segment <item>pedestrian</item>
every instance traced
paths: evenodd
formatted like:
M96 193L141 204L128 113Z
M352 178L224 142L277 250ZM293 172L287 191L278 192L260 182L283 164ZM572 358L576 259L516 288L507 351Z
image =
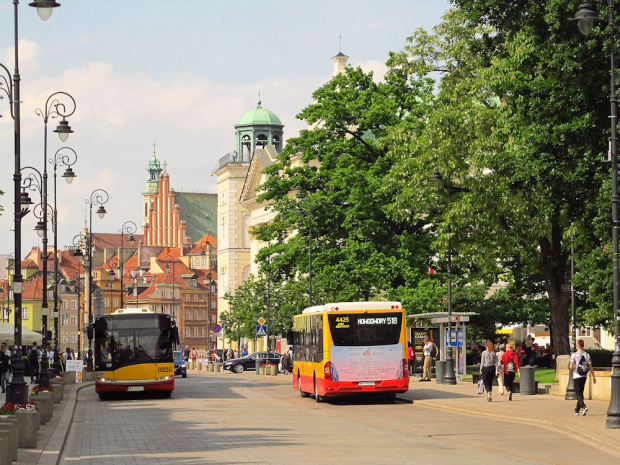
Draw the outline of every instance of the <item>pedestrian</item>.
M577 339L577 351L570 356L570 368L573 372L573 379L574 387L577 398L574 415L579 415L581 410L581 415L585 416L588 410L588 409L584 401L583 393L588 374L591 373L593 383L596 384L596 379L592 364L590 355L584 351L584 339Z
M486 340L486 349L481 356L480 373L482 377L487 394L487 401L492 401L492 389L493 381L496 375L497 367L497 358L493 344L490 340Z
M290 363L290 359L289 355L286 351L281 357L280 364L281 362L281 370L283 374L289 374L291 370Z
M0 371L1 389L2 393L6 393L6 387L8 383L9 379L9 371L10 367L9 365L10 359L10 355L7 354L7 344L3 342L0 346Z
M242 351L241 353L241 357L244 357L248 355L248 351L247 346L244 346Z
M184 351L184 358L187 363L189 361L190 351L189 346L185 346Z
M227 352L226 357L229 361L230 360L234 358L234 354L231 348L229 348Z
M508 343L507 351L503 354L501 362L504 373L504 383L505 387L508 392L508 400L511 401L512 399L513 388L513 384L515 376L519 369L519 359L514 350L515 345L513 340Z
M28 359L30 371L31 384L35 384L36 381L38 381L39 366L40 352L38 349L36 341L35 343L34 341L28 355Z
M423 347L424 360L423 373L422 377L419 381L431 381L432 352L434 344L428 337L424 341L425 345Z
M506 346L503 342L499 346L499 350L496 355L497 359L497 365L496 369L498 382L498 394L503 396L505 391L504 386L504 371L501 362L503 355L505 352Z
M408 342L407 354L408 358L408 370L409 376L411 376L413 372L413 350L411 342Z
M48 344L46 353L48 361L48 368L52 368L53 364L54 358L55 353L51 345L52 344Z

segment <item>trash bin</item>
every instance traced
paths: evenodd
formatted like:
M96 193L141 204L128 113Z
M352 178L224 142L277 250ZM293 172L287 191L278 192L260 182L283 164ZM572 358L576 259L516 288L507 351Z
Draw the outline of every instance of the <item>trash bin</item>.
M522 366L520 369L520 378L519 387L521 395L536 395L535 384L535 368L528 366Z
M445 361L437 360L435 363L435 367L436 383L439 384L443 384L444 380L446 362Z

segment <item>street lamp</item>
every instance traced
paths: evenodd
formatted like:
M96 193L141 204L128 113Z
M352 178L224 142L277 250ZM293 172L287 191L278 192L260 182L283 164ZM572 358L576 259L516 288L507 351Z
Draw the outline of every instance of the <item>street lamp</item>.
M124 286L123 281L124 279L123 264L125 260L123 252L124 246L124 235L125 233L129 234L128 241L130 243L136 242L133 235L137 230L137 226L134 222L130 221L126 221L122 226L119 231L121 234L121 247L119 260L120 278L121 282L120 285L121 289L120 302L120 308L123 308L123 302Z
M77 162L77 153L69 147L62 147L56 151L55 156L47 161L53 165L53 181L54 205L53 209L54 215L53 222L54 244L54 306L53 310L54 316L54 326L56 337L55 339L56 345L54 353L54 370L59 374L62 369L59 356L59 322L58 299L58 269L59 265L58 250L58 226L57 203L57 166L67 166L62 176L66 180L67 184L71 184L75 176L71 167ZM59 132L60 136L64 133Z
M116 270L122 267L122 263L118 257L113 257L107 262L109 269L107 270L109 275L112 279L112 283L106 283L106 287L109 287L110 291L110 313L114 312L113 304L114 288L114 280L116 276ZM121 296L122 294L122 278L121 280ZM122 308L122 306L118 308Z
M614 341L615 348L612 358L612 370L610 378L611 388L610 403L607 411L606 428L620 428L620 311L619 307L620 251L619 243L620 231L619 210L620 198L618 190L618 135L617 102L615 76L614 18L615 0L607 0L609 12L610 50L611 85L610 102L611 143L612 181L612 193L611 197L612 209L613 283L613 312L615 336ZM573 20L578 22L579 29L585 35L590 34L595 22L601 21L596 12L589 3L582 3ZM598 0L598 4L604 2L602 0Z
M54 131L59 134L61 141L65 141L71 130L64 118L72 116L76 109L75 101L72 96L64 92L55 92L48 97L46 101L43 109L37 108L34 112L43 119L44 125L44 166L42 178L42 198L43 210L47 212L48 200L48 174L47 170L48 122L50 118L63 117L62 121ZM47 227L47 215L43 215L42 224L37 225L37 232L42 234L42 247L44 252L43 263L43 287L45 295L43 300L42 309L42 314L44 337L47 330L48 310L47 287L47 259L48 255L47 246L48 242ZM54 253L57 253L57 242L56 223L57 215L55 211L52 217L52 223L55 239ZM47 354L44 353L42 359L42 366L45 362L45 371L49 370L49 364L47 360ZM60 373L60 366L58 355L55 355L56 367ZM56 337L54 354L58 354L58 342ZM57 307L55 305L54 310L54 317L56 322ZM47 350L44 339L44 352ZM54 195L56 195L56 187L54 184ZM57 298L55 297L55 304L57 304ZM57 331L57 324L54 329ZM56 198L54 202L56 205Z
M170 263L172 263L172 304L170 313L173 318L177 317L176 316L175 307L175 288L176 276L175 269L176 261L171 255L167 255L163 258L169 258L166 265L166 270L170 270Z
M22 190L27 194L27 190L37 191L40 195L41 203L37 205L33 209L33 215L39 219L35 228L38 234L42 239L42 302L41 311L42 347L41 368L39 379L40 386L48 386L50 373L47 352L48 335L47 324L48 303L47 268L48 253L47 248L47 219L53 217L52 207L48 205L45 199L46 195L46 180L39 170L30 166L26 166L20 170L28 174L22 179Z
M81 358L82 350L81 340L82 328L81 326L82 310L80 303L80 274L79 269L75 272L69 273L68 277L75 283L75 289L77 296L77 321L78 331L77 338L78 336L77 345L77 350L78 358L82 359ZM73 255L76 255L75 250Z
M93 323L92 293L93 289L92 282L92 250L94 246L92 235L92 213L93 205L100 205L96 212L101 219L107 213L103 205L109 200L109 194L103 189L96 189L91 194L89 199L84 200L89 207L89 226L86 241L86 246L88 269L88 279L86 285L87 289L86 293L88 296L88 311L89 325ZM88 345L88 350L87 365L92 367L93 360L92 357L92 338L89 336Z
M308 279L309 286L308 290L309 298L309 307L313 306L312 291L312 207L309 197L307 201L308 209L308 249L309 271L309 281ZM305 215L303 209L299 208L297 212L299 216Z
M23 285L21 269L21 220L25 213L22 209L21 196L21 129L20 106L21 102L20 89L20 84L18 36L18 0L13 0L14 10L14 47L15 67L13 77L5 66L0 64L6 75L0 75L0 89L8 98L11 109L11 115L14 121L14 239L15 243L14 284L13 288L14 294L14 309L22 309L22 297ZM23 376L24 370L24 365L21 358L23 350L22 345L22 316L21 311L15 311L14 347L12 363L13 377L10 386L10 392L7 396L6 402L24 404L27 398L27 387ZM37 7L41 17L46 20L51 12L51 8L61 6L57 2L46 0L38 0L31 3L30 6ZM42 17L41 8L45 10Z
M448 227L448 240L447 263L447 282L448 304L448 337L447 339L448 345L446 353L446 363L444 379L444 384L449 385L456 385L456 380L453 355L452 342L451 322L452 316L452 290L451 273L452 261L451 226L449 222ZM455 186L452 184L451 180L445 181L441 173L437 172L432 175L431 180L437 187L445 189L447 193L447 199L448 211L450 208L452 193L465 192L469 192L469 189Z
M576 299L574 282L575 270L574 243L575 238L574 234L571 234L571 309L571 331L572 335L571 340L571 357L576 351ZM573 370L568 369L568 381L565 396L565 400L576 400L577 398L574 383Z
M207 351L210 356L211 352L212 325L211 318L211 299L212 277L212 246L208 239L209 235L207 233L207 238L205 243L203 245L203 249L202 254L205 255L206 253L205 246L208 250L208 267L209 271L206 275L208 288L208 299L207 306L208 304L207 315Z

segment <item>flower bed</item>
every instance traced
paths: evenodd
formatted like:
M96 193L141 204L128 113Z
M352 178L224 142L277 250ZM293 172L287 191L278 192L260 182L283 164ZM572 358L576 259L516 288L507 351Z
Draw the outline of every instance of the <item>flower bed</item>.
M55 388L51 385L47 386L45 386L36 385L32 387L31 396L35 396L39 394L41 392L53 392Z
M0 415L14 415L18 411L34 411L38 410L37 406L33 402L28 402L24 404L8 403L4 403L0 408Z

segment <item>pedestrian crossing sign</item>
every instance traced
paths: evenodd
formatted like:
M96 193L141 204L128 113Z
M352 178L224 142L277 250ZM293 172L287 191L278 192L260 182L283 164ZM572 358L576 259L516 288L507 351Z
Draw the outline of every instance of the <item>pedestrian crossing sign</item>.
M267 336L266 326L264 325L257 325L256 328L256 336L258 337Z

